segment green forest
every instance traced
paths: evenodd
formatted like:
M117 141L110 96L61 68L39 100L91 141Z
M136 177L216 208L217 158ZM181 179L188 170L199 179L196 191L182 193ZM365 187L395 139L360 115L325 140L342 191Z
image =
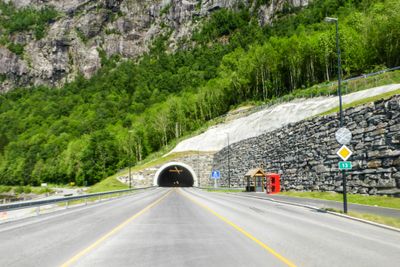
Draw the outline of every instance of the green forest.
M228 112L231 108L249 101L266 102L294 91L337 78L337 59L335 37L335 25L324 22L324 16L338 17L344 78L400 65L400 6L398 0L347 0L314 0L307 8L301 9L286 7L277 17L271 25L259 26L256 16L246 7L238 7L233 11L222 9L214 12L201 25L192 37L182 40L181 47L174 54L166 51L168 36L161 36L155 40L149 52L136 61L124 60L117 56L108 59L102 50L102 68L91 80L80 77L61 88L38 87L18 88L0 96L0 184L11 185L37 185L43 182L62 184L75 181L78 185L95 183L129 165L131 155L134 163L200 128L208 121ZM39 20L42 26L56 16L52 10L45 10L45 20ZM21 25L18 21L11 22L7 20L8 25Z
M21 44L12 42L9 37L12 33L19 32L32 31L35 38L38 40L44 37L48 24L54 21L59 14L52 8L44 8L37 10L31 7L26 7L21 9L17 9L10 3L5 3L4 1L0 0L0 44L8 48L12 52L18 55L22 56L24 51L24 46Z

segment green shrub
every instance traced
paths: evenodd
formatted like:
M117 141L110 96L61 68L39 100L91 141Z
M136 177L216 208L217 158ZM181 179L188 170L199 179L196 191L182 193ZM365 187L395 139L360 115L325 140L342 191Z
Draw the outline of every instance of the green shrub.
M7 78L7 75L5 74L0 74L0 83L4 82Z
M7 47L11 52L15 53L15 54L20 56L23 55L24 51L24 45L20 44L9 43Z
M13 188L9 186L4 186L0 185L0 193L4 193L8 192Z
M28 194L32 192L32 191L31 187L27 186L23 188L23 192L26 194Z
M79 39L84 43L86 44L88 41L89 40L87 36L86 38L86 35L78 28L75 29L75 30Z
M11 34L17 32L21 32L29 30L33 30L35 35L36 39L40 39L44 37L44 33L47 26L52 21L58 16L58 12L52 7L45 7L38 10L31 7L25 7L17 10L11 2L9 3L0 2L0 12L3 14L0 17L0 25L2 25L7 32L6 33Z
M168 13L172 6L172 4L170 3L168 4L162 8L160 12L160 16L161 16Z
M14 193L17 194L22 194L24 191L24 187L23 186L19 186L15 188L14 189Z

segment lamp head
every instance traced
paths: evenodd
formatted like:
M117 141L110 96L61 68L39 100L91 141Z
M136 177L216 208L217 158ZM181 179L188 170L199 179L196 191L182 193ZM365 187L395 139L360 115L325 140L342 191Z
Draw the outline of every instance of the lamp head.
M337 18L327 17L325 17L324 21L330 23L336 22L335 23L339 20Z

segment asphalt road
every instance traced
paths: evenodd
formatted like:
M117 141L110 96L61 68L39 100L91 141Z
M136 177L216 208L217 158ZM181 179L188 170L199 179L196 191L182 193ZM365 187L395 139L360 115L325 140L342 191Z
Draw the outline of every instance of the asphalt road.
M0 225L0 266L192 266L367 266L398 266L400 259L400 233L304 208L274 203L269 201L225 194L204 192L193 188L177 189L160 188L135 195L94 205L66 210Z
M239 193L241 194L245 194L252 197L263 198L267 199L288 202L298 204L306 205L318 208L332 208L338 210L343 210L343 202L332 201L328 200L316 199L297 197L294 197L277 194L275 195L268 195L264 193L256 193L252 192L250 193ZM357 212L362 213L379 215L387 217L400 218L400 211L399 209L371 206L363 205L348 203L348 211L353 212Z

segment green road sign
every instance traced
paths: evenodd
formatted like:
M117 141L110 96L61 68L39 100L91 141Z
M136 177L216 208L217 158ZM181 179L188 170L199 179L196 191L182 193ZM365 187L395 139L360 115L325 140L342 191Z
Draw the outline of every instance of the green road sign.
M339 164L339 169L342 170L351 170L352 168L352 163L349 161L340 161Z

